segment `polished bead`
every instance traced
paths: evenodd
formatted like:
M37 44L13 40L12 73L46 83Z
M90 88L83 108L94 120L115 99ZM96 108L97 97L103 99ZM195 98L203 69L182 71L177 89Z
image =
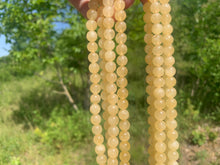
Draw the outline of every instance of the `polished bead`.
M176 140L178 136L178 134L176 130L168 130L167 133L167 137L171 140Z
M165 92L163 88L155 88L153 92L153 93L156 99L157 98L163 98L165 96Z
M166 96L169 98L174 98L175 97L177 93L175 88L170 88L166 89L165 93L166 91Z
M170 13L171 9L171 7L167 2L166 4L162 4L160 7L160 11L162 14L166 14Z
M118 138L116 137L110 137L107 141L108 146L112 148L114 148L118 146L119 142Z
M163 47L159 45L154 47L153 47L152 51L154 55L159 56L163 54Z
M170 109L172 110L167 110L166 113L167 114L167 118L172 119L176 118L177 114L176 110L174 109Z
M145 69L146 73L151 74L152 74L152 70L155 68L151 65L147 65Z
M145 13L143 17L144 22L148 24L152 23L151 22L151 15L153 14Z
M152 14L151 17L151 22L155 24L160 23L161 19L161 15L158 13L154 13L156 14Z
M114 105L109 105L107 109L109 114L112 115L116 115L118 112L118 106ZM120 116L119 115L119 117L120 117Z
M159 2L155 2L153 3L152 3L150 7L150 11L153 13L158 13L160 10L160 3Z
M117 73L119 77L125 77L127 75L128 71L126 67L122 66L120 66L119 68L118 66Z
M98 17L97 21L97 25L102 28L103 28L103 23L104 17ZM99 29L100 29L100 28L99 27Z
M156 153L155 156L155 160L158 162L165 162L166 160L166 155L163 153Z
M87 36L88 41L92 42L96 41L97 37L97 33L94 31L90 31L88 32L86 38Z
M101 88L99 84L92 84L90 87L90 91L94 94L98 94L100 92Z
M99 104L92 104L90 107L90 112L95 115L99 115L97 114L99 113L101 109ZM98 94L97 96L99 96ZM94 95L93 94L93 96L94 96Z
M151 33L152 31L152 24L145 24L144 27L144 31L147 33Z
M87 12L87 18L90 20L96 20L97 16L97 11L96 11L93 9L89 9Z
M104 43L104 48L108 51L109 51L113 50L115 46L115 42L112 40L105 40Z
M166 118L166 114L165 111L159 110L155 111L154 114L155 119L159 120L157 121L162 121Z
M122 22L117 22L115 25L115 30L120 33L123 33L126 29L127 27L125 22L121 21Z
M106 91L111 94L115 93L117 89L117 88L116 84L112 83L108 83L106 86Z
M168 56L170 57L165 57L164 60L164 65L168 67L171 67L173 64L174 66L175 60L173 56Z
M163 26L160 24L153 24L152 28L152 32L155 34L160 34L163 30Z
M116 51L119 55L123 55L127 53L127 46L124 44L120 44L116 47Z
M128 83L127 79L123 77L120 77L117 79L117 83L118 87L123 88L125 88L126 87Z
M99 57L97 53L90 53L88 56L88 60L92 63L94 63L98 61L99 59Z
M106 6L113 6L114 2L114 0L103 0L103 5Z
M86 24L87 29L91 31L92 31L96 30L97 26L97 25L96 21L92 20L88 20Z
M100 81L101 77L100 75L96 73L97 74L91 74L90 77L90 81L93 83L98 83Z
M167 67L169 68L165 68L165 75L168 75L166 76L171 77L175 75L176 71L177 70L173 67Z
M92 115L91 119L91 123L95 125L98 125L101 121L101 116L99 115Z
M116 126L110 126L108 130L108 134L111 136L117 136L119 133L119 128Z
M176 107L177 103L178 102L174 99L167 99L166 102L166 106L170 108L170 109L174 109L172 108Z
M160 56L156 56L158 57L154 57L152 61L154 66L161 66L164 62L164 58Z
M105 153L105 149L106 150L104 145L102 144L98 145L96 145L95 150L95 152L99 155L101 155Z
M163 33L164 35L168 35L172 33L173 32L173 28L172 25L168 24L167 24L163 26Z
M179 155L177 151L168 151L168 155L167 153L169 160L178 160L179 156Z
M158 131L162 131L166 129L166 123L163 121L156 121L155 123L155 127Z
M90 42L87 44L87 48L89 50L87 51L94 52L98 49L98 45L94 42Z
M153 48L153 46L151 45L146 45L144 49L145 53L149 54L149 52L150 54Z
M115 22L114 23L114 19L112 18L104 18L103 22L103 26L106 28L110 28L109 29L113 27Z
M163 25L170 24L170 23L172 19L171 15L169 14L163 14L162 17L161 21Z
M104 55L106 61L113 61L114 60L116 56L115 52L110 50L111 51L106 51Z
M129 152L121 152L119 158L120 156L120 160L124 162L128 162L129 161L131 156L130 156Z
M107 162L107 165L118 165L118 160L115 158L109 158Z
M97 145L99 145L103 143L104 141L104 137L101 135L95 135L93 139L94 143Z
M123 56L119 56L117 59L117 64L122 66L127 64L128 60L127 57L122 55Z
M153 35L151 34L145 34L144 39L145 43L150 44L151 44L152 41L153 43L152 39Z
M119 123L119 118L116 116L109 116L108 121L109 125L115 126L116 125Z
M112 105L117 103L118 99L118 96L115 94L111 94L109 95L108 95L107 99L110 105L111 103Z
M169 56L173 55L174 51L174 49L172 45L170 46L168 46L164 47L163 52L164 50L164 54L165 56Z
M101 165L101 164L105 164L107 160L107 157L104 155L98 155L96 159L97 163Z
M90 98L91 103L98 103L102 100L101 99L100 95L91 95Z
M125 88L121 88L117 91L117 95L122 99L125 99L128 95L128 90Z
M172 150L177 150L179 147L179 143L176 141L169 141L168 144L169 149Z
M172 44L174 40L172 36L173 35L165 35L162 37L162 41L164 46L168 46Z
M114 3L114 7L116 11L123 10L125 7L125 2L122 0L116 0Z
M122 121L120 121L119 126L120 129L124 131L127 131L130 127L130 123L126 120Z
M165 133L160 131L156 131L154 134L155 140L163 142L161 141L164 141L166 138L166 134Z
M127 109L128 105L128 101L125 99L122 99L118 100L118 107L121 109Z
M120 44L124 44L125 43L127 39L127 35L125 33L119 32L116 36L116 42Z
M154 76L152 76L148 75L146 78L146 82L150 85L152 85L153 84ZM151 73L151 69L149 72L150 73ZM146 72L148 73L148 71ZM146 90L147 90L147 89L146 88Z
M149 12L149 7L150 9L151 3L148 1L147 0L145 4L144 2L143 8L144 12Z
M156 87L163 87L165 84L165 80L162 78L154 78L153 83L155 86Z
M126 141L122 141L121 143L120 141L119 147L121 151L129 151L130 149L130 143Z
M154 68L153 68L152 72L154 76L159 77L163 76L164 74L164 69L161 67L156 67Z
M170 88L174 86L175 86L176 82L176 79L173 77L169 77L165 79L166 86Z
M114 73L107 73L106 76L106 80L111 83L115 82L117 79L117 75Z
M103 9L103 15L106 17L112 17L114 13L114 8L111 6L105 6Z
M160 153L161 153L165 152L166 148L166 144L163 142L157 142L155 145L155 150Z
M130 165L130 163L128 162L120 162L120 165Z
M172 130L176 128L177 127L177 123L176 120L168 119L170 120L166 120L166 124L167 128Z
M115 14L115 19L118 21L124 21L126 17L126 12L123 10L118 10L120 11L116 11Z
M120 140L123 141L128 141L130 138L130 136L129 132L127 132L121 131L119 135Z
M105 29L104 34L105 39L110 40L114 38L115 34L114 30L112 29Z
M157 34L159 35L153 35L152 38L152 43L155 45L160 45L162 43L162 39L161 35Z
M120 110L118 115L121 120L127 120L129 117L129 112L126 110Z
M116 158L118 156L119 152L117 148L109 148L108 151L108 156L111 158Z
M105 68L107 72L114 72L116 68L116 64L113 62L108 62L105 64Z

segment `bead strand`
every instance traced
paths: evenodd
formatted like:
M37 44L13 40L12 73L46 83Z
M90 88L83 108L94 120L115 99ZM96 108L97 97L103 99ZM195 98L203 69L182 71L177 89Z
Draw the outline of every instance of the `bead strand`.
M157 0L151 0L143 6L146 13L144 16L144 20L148 28L146 30L148 35L145 36L145 42L148 43L151 41L152 45L146 46L145 49L146 53L153 54L145 59L148 64L146 70L148 74L146 80L149 85L147 89L149 96L147 100L150 106L149 105L148 111L150 115L149 120L150 127L149 131L151 134L149 141L150 145L149 150L150 157L149 158L149 164L164 164L166 160L165 149L166 151L166 144L164 143L165 137L164 131L166 127L164 120L166 118L166 114L164 110L165 106L165 99L164 101L165 92L163 88L164 84L164 80L162 76L164 75L164 70L162 66L164 61L162 56L163 50L161 44L162 43L161 38L161 34L164 27L161 25L160 4ZM149 32L151 28L153 35ZM152 24L151 26L150 21Z
M115 22L113 18L112 18L114 14L114 10L113 3L114 5L114 0L103 0L103 6L104 4L103 13L104 17L103 24L105 28L104 33L103 32L105 40L104 43L104 48L106 51L104 55L105 62L106 78L107 82L106 87L107 96L108 104L109 104L107 108L108 110L109 115L107 121L108 119L108 124L107 129L108 127L107 135L108 133L107 141L108 149L107 154L108 152L108 159L107 164L110 165L118 165L118 155L119 151L118 151L117 147L119 143L117 136L118 136L119 132L118 124L119 120L117 116L118 110L118 108L116 104L118 101L118 96L115 94L117 90L117 87L115 83L117 79L117 75L114 73L116 69L116 65L114 61L116 56L114 51L113 50L115 46L115 42L113 40L115 36L115 33L113 29Z
M129 151L130 149L130 143L127 141L130 139L130 135L128 131L130 127L130 124L128 120L127 120L129 116L129 112L127 111L128 105L127 97L128 95L128 91L126 88L127 84L127 80L125 77L127 74L127 68L124 66L127 64L128 60L126 56L125 55L127 52L127 47L125 43L127 39L127 35L124 33L126 29L126 24L124 21L126 17L126 14L124 10L125 6L125 2L122 0L117 0L114 2L115 12L115 20L116 18L115 30L117 31L116 40L118 44L116 48L116 51L119 56L117 58L117 63L119 66L117 70L117 74L119 77L117 84L119 88L117 92L117 94L119 98L118 102L119 112L119 119L120 117L119 127L121 131L119 135L120 141L121 141L119 147L121 152L119 156L120 160L120 165L129 165L130 155Z
M164 89L165 89L166 97L166 108L165 108L167 116L166 121L167 144L168 146L166 151L167 155L167 164L170 165L178 165L177 161L179 157L177 150L179 148L179 144L176 140L178 136L177 131L176 133L175 128L177 127L177 123L175 119L177 115L177 113L175 109L174 109L177 103L175 99L174 98L176 95L176 91L174 87L176 83L174 76L176 72L175 68L173 66L175 62L175 60L173 56L172 56L174 52L174 49L172 45L173 41L173 38L171 34L173 30L173 28L171 24L170 26L171 19L171 15L169 14L171 10L171 8L169 4L169 0L160 0L161 4L162 23L164 27L163 30L163 34L162 39L164 50L164 63L165 73L164 77L166 81Z
M89 30L87 34L87 38L89 42L87 46L88 50L91 53L87 56L91 64L89 66L89 71L91 72L90 79L91 83L92 81L92 85L90 86L90 90L92 94L90 98L91 103L90 108L90 112L92 113L91 120L92 125L93 123L92 131L94 135L94 139L93 140L96 145L95 150L95 151L97 155L96 160L99 165L105 165L107 160L105 153L106 148L103 144L104 140L104 138L102 135L102 126L100 125L101 121L101 117L99 114L101 109L99 105L101 98L99 94L99 93L101 89L99 82L100 82L101 77L98 72L99 72L100 66L96 63L99 61L99 57L97 53L96 52L98 48L98 47L95 41L97 40L97 34L95 31L97 27L97 21L96 23L97 13L97 9L98 5L97 1L93 0L91 0L88 5L90 9L88 10L87 14L88 20L86 24L87 29Z

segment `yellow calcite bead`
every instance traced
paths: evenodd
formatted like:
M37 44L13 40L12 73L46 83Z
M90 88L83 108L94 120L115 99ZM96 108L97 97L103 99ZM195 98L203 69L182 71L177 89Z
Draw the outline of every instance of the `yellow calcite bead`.
M121 21L122 22L117 22L115 25L115 30L120 33L123 33L126 29L127 27L125 22Z
M159 110L155 111L154 114L155 119L159 120L157 121L162 121L166 118L166 114L165 111Z
M172 25L168 24L167 24L163 26L163 33L164 35L168 35L172 33L173 32L173 28Z
M101 77L99 74L91 74L90 77L90 81L93 83L98 83L100 81Z
M169 68L165 68L165 75L168 75L166 76L171 77L175 75L176 71L177 70L173 67L167 67Z
M97 53L90 53L88 56L88 60L92 63L94 63L98 61L99 57Z
M107 143L109 147L114 148L118 146L119 142L118 138L116 137L110 137L109 139L108 137Z
M117 95L122 99L123 99L127 98L128 94L128 90L125 88L121 88L117 91Z
M159 35L153 35L152 38L152 43L155 45L160 45L162 43L162 39L161 35L157 34Z
M178 136L178 134L176 130L168 130L167 133L167 137L171 140L176 140Z
M157 98L163 98L165 96L165 92L163 88L155 88L153 92L153 93L156 99Z
M104 31L104 35L105 39L110 40L114 38L115 34L115 33L113 29L107 29Z
M101 121L101 116L99 115L92 115L91 119L91 123L94 125L99 125L99 124Z
M96 159L97 163L100 164L105 164L107 160L107 157L104 155L98 155Z
M166 96L169 98L174 98L175 97L177 93L175 88L170 88L166 89L165 93L166 91Z
M153 14L145 13L143 17L144 22L150 24L151 22L151 15Z
M118 115L120 116L118 117L122 120L127 120L129 117L129 112L126 110L120 110Z
M162 4L160 7L160 11L162 14L166 14L170 13L171 9L171 7L167 2L166 4Z
M176 79L174 77L170 77L165 79L165 83L168 88L170 88L174 86L175 86L176 82Z
M145 34L144 39L145 43L150 44L152 43L150 42L154 42L152 40L152 36L154 35L151 34Z
M125 7L125 2L122 0L117 0L114 2L114 6L116 11L123 10Z
M164 75L164 69L161 67L157 67L153 68L152 72L155 77L160 77Z
M127 79L123 77L119 77L117 80L117 85L121 88L125 88L126 87L128 82L127 83Z
M170 46L168 46L164 47L163 52L164 50L164 54L165 56L169 56L173 55L174 51L174 49L172 45Z
M179 143L176 141L169 141L168 144L168 148L171 150L177 150L179 147Z
M152 85L153 84L154 76L151 76L149 75L146 77L146 79L145 79L146 81L149 85ZM146 72L150 74L152 70L152 68L149 68L150 70L148 71L148 68L146 68ZM148 87L151 87L151 86L148 86ZM146 89L147 92L147 89ZM151 89L150 89L151 90ZM151 91L150 92L151 92Z
M177 127L177 123L176 120L174 120L168 119L170 120L166 120L166 124L167 128L172 130L176 128Z
M103 5L106 6L112 6L114 4L114 0L103 0Z
M171 15L169 14L163 14L162 17L161 21L163 25L170 24L170 23L172 19Z
M118 160L115 158L109 158L107 162L107 165L118 165Z
M94 42L89 42L87 45L87 47L88 51L93 52L97 51L98 47L98 45Z
M154 13L156 14L152 14L151 17L151 22L155 24L162 22L161 21L161 15L158 13Z
M167 107L170 107L168 108L173 109L175 106L176 108L177 102L175 99L167 99L166 102Z
M92 104L90 108L90 111L97 111L94 109L99 109L100 111L100 106L98 104L101 100L101 99L100 95L94 95L94 94L90 96L90 99L91 103L95 103L96 104ZM97 105L98 105L98 106L97 107ZM93 109L95 110L92 110Z
M152 24L145 24L144 27L144 31L147 33L151 33L152 31Z
M126 17L126 12L123 10L118 10L120 11L116 11L115 14L115 19L118 21L124 21Z
M88 20L86 24L86 26L89 31L93 31L96 30L97 26L97 25L96 21L92 20Z
M114 49L115 45L114 41L110 40L105 40L104 43L104 48L108 51L112 51L110 50Z
M111 94L115 93L117 89L117 86L113 83L108 83L106 86L106 91Z
M116 125L119 123L119 118L116 116L110 116L109 115L108 120L109 125L115 126Z
M162 163L166 161L166 155L163 153L156 153L155 156L155 160L158 162L162 162Z
M166 111L167 117L167 118L172 119L176 118L177 114L176 110L174 109L170 109Z
M155 127L158 131L162 131L166 129L166 123L163 121L156 121L154 127L155 125Z
M103 15L106 17L112 17L114 13L114 8L111 6L105 6L103 9Z
M165 80L162 78L155 78L153 81L154 86L160 88L158 87L163 87L165 84Z
M162 37L162 41L164 46L168 46L172 44L174 40L172 36L173 35L165 35Z
M104 145L102 144L98 144L100 145L96 145L95 150L95 152L99 155L101 155L105 153L105 149L106 150Z
M118 112L118 106L114 105L109 105L107 109L109 114L112 115L116 115Z
M119 133L119 128L116 126L112 126L108 128L108 134L111 136L117 136Z
M154 57L152 61L154 66L161 66L164 62L164 58L160 56L156 56L158 57Z
M129 151L130 149L130 143L126 141L122 141L119 145L120 150L123 151Z
M110 83L116 82L117 78L117 75L114 73L107 73L106 76L106 80Z
M95 115L97 115L100 111L101 109L99 104L92 104L90 107L90 112ZM93 97L97 96L101 97L98 95L92 95ZM99 99L100 99L100 98L99 97ZM97 101L97 103L98 103L98 102Z
M113 105L117 103L118 101L118 96L115 94L111 94L107 96L108 103Z
M171 67L175 62L175 60L173 56L168 56L170 57L165 57L164 60L164 65L168 67Z
M145 13L148 12L149 12L149 7L150 9L151 4L148 0L145 4L144 2L143 9Z
M127 64L128 60L127 57L122 55L123 56L119 56L117 59L117 64L122 66Z
M123 66L119 66L121 67L118 67L117 71L116 71L119 77L125 77L127 75L128 71L126 67Z
M130 156L129 152L121 152L119 156L121 161L126 162L128 162L129 161L131 156Z
M99 84L92 84L90 87L90 91L94 94L98 94L101 90L101 88Z
M87 18L90 20L96 20L97 16L97 11L93 9L89 9L87 12Z
M90 31L88 32L86 38L87 36L88 41L92 42L96 41L97 37L97 33L94 31Z
M122 99L118 100L118 107L121 109L127 109L129 103L128 102L126 99Z
M120 140L123 141L128 141L130 138L130 136L129 132L127 132L121 131L119 135Z
M163 26L160 24L153 24L152 27L152 31L154 34L158 34L162 33L163 29Z
M128 162L120 162L120 165L130 165L130 163Z
M152 50L153 54L157 56L159 56L163 54L163 47L159 45L155 46L154 46Z
M114 19L112 18L104 18L103 22L103 26L106 28L110 28L109 29L113 27L115 22L114 23Z
M160 10L160 3L159 2L155 2L153 3L152 3L150 7L150 11L153 13L158 13Z
M104 141L104 137L101 135L95 135L93 139L94 143L97 145L99 145L103 143Z
M120 121L119 126L119 127L121 130L125 131L129 130L130 126L130 123L126 120L122 121Z
M167 153L169 160L175 160L173 161L178 160L179 156L178 152L176 151L168 151L168 155Z
M160 153L162 153L166 151L166 144L163 142L157 142L155 145L155 150Z
M153 46L151 45L146 45L144 49L145 53L149 54L149 52L150 54L153 48Z
M95 9L96 10L98 8L99 4L98 5L97 1L89 1L88 6L90 9Z
M107 72L114 72L116 68L116 64L113 62L108 62L105 64L105 68Z
M102 129L101 125L96 125L92 127L92 130L93 134L97 135L100 134L101 134L102 130Z
M108 156L111 158L116 158L118 156L119 152L117 148L109 148L108 151Z
M111 51L106 51L104 55L105 60L108 61L113 61L114 60L116 56L115 52L110 50Z
M124 33L121 32L117 34L116 37L116 42L120 44L124 44L125 43L127 39L127 35Z
M166 138L166 134L165 133L160 131L156 131L154 134L154 136L155 140L163 142L161 141L164 141Z

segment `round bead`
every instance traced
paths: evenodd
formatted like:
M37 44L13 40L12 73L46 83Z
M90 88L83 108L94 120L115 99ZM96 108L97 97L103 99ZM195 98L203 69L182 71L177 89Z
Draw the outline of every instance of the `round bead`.
M114 126L118 124L119 120L120 119L116 116L109 116L108 121L109 125L110 125Z
M177 150L179 147L179 143L176 141L169 141L168 144L169 149L172 150Z
M160 34L163 30L163 26L160 24L154 24L152 27L152 32L155 34Z
M162 39L163 43L164 46L168 46L172 44L174 40L172 36L173 35L164 35Z
M168 151L168 155L167 153L169 160L178 160L179 156L179 155L177 151Z
M168 75L166 76L171 77L175 75L176 71L177 70L173 67L167 67L169 68L165 68L165 75Z
M177 102L175 99L167 99L166 102L167 107L170 107L168 108L173 109L175 106L176 108Z
M126 120L122 121L120 121L119 126L119 128L123 131L127 131L130 127L130 123Z
M94 52L98 49L98 45L94 42L90 42L87 44L87 48L89 50L87 51Z
M146 73L150 74L148 75L152 74L152 70L155 68L151 65L147 65L145 69Z
M116 51L119 55L123 55L127 53L127 46L124 44L120 44L116 47Z
M153 35L151 34L145 34L144 39L145 43L150 44L151 44L152 38Z
M114 73L107 73L106 76L106 80L111 83L115 82L117 79L117 75Z
M104 34L105 39L110 40L114 38L115 34L114 30L112 29L105 29Z
M114 0L103 0L103 5L106 6L113 6Z
M165 84L165 80L162 78L154 78L153 83L155 87L163 87Z
M109 158L107 162L107 165L118 165L118 160L115 158Z
M99 84L92 84L90 87L90 91L94 94L98 94L100 92L101 88Z
M92 104L90 107L90 112L95 115L97 115L99 113L101 109L99 104ZM94 94L93 96L95 96ZM97 96L99 96L98 94Z
M98 145L96 145L95 150L95 152L98 154L96 155L101 155L105 153L105 149L106 150L104 145L102 144Z
M105 68L107 72L114 72L116 68L116 64L113 62L108 62L105 64Z
M123 141L128 141L130 138L130 136L129 132L127 132L121 131L119 135L120 140Z
M110 137L107 142L108 146L112 148L114 148L118 146L119 142L118 138L116 137Z
M161 110L158 110L154 112L154 116L157 120L162 121L166 118L166 113L165 112Z
M116 11L115 14L115 19L118 21L124 21L126 17L126 12L123 10L118 10L120 11Z
M97 163L100 164L105 164L107 160L107 157L104 155L98 155L96 158Z
M111 136L117 136L119 133L119 128L116 126L110 126L108 129L108 134Z
M128 60L127 57L122 55L123 56L119 56L117 59L117 64L122 66L127 64Z
M91 63L89 66L89 71L94 74L98 72L100 68L98 67L100 66L96 63Z
M176 110L174 109L170 109L172 110L167 110L166 113L167 114L167 118L172 119L176 118L177 114Z
M98 95L91 95L90 98L91 103L99 103L101 101L101 97Z
M163 76L164 74L164 69L161 67L156 67L154 68L153 68L152 72L154 76L159 77Z
M108 95L107 99L110 105L111 103L112 105L117 103L118 99L118 96L115 94L111 94L109 95Z
M172 45L170 46L168 46L164 47L163 52L164 50L164 55L167 56L172 56L174 52L174 49Z
M128 94L128 90L125 88L121 88L117 91L117 95L122 99L123 99L127 98Z
M149 7L150 9L151 3L148 1L147 0L145 4L144 2L143 8L144 12L149 12Z
M106 17L112 17L114 14L114 8L111 6L105 6L103 9L103 15Z
M105 52L104 56L106 61L113 61L115 59L116 55L114 51L109 51Z
M90 53L88 56L88 60L92 63L94 63L98 61L99 59L99 57L97 53Z
M147 13L145 13L143 17L144 22L148 24L152 23L151 22L151 14Z
M154 55L159 56L163 54L163 47L159 45L154 47L153 47L152 51Z
M167 137L171 140L176 140L178 136L178 134L176 130L169 130L171 131L167 131Z
M161 21L163 25L170 24L170 23L172 19L171 15L169 14L163 14L161 20Z
M154 57L152 61L154 66L161 66L164 62L164 61L163 57L159 56L155 56L157 57Z
M161 19L161 15L158 13L154 13L156 14L152 14L151 17L151 22L155 24L160 23Z
M120 66L119 68L118 66L117 73L119 77L125 77L127 75L128 71L126 67L122 66Z
M127 35L124 33L121 32L117 34L116 37L116 42L119 44L124 44L125 43L127 39Z
M117 86L113 83L108 83L106 86L106 91L111 94L115 93L117 89Z
M154 79L154 76L151 76L149 75L146 77L146 82L150 85L152 85ZM149 71L149 73L151 73L151 70ZM150 86L147 86L147 87L150 87ZM147 71L148 72L148 71ZM147 89L146 90L147 90Z
M160 12L163 14L167 14L170 13L171 9L171 7L167 2L166 4L162 4L160 8Z
M166 123L163 121L156 121L155 123L155 127L158 131L162 131L166 129Z
M118 0L114 2L114 7L116 11L123 10L125 7L125 2L122 0Z
M177 127L177 123L176 120L169 119L171 120L166 120L166 125L168 129L172 129L171 130L176 128Z
M121 120L127 120L129 117L129 112L126 110L120 110L118 115Z
M162 39L161 35L157 34L159 35L153 35L152 38L152 43L155 45L160 45L162 43Z
M105 28L109 28L109 29L113 27L115 22L114 23L114 19L112 18L104 18L103 23L103 24Z
M123 22L117 22L115 25L115 30L120 33L123 33L126 29L127 28L126 23L122 21Z
M117 114L118 112L118 106L114 105L109 105L107 109L109 114L112 115L112 116ZM119 117L120 117L120 116L119 115Z
M87 12L87 18L90 20L96 20L97 16L97 14L96 10L92 9L89 9Z
M115 44L113 40L105 40L104 43L104 47L107 51L111 51L113 48L114 50Z
M162 142L158 142L155 144L155 148L157 152L161 153L165 152L166 148L166 144Z
M164 61L165 66L170 67L175 63L175 60L173 56L168 56L170 57L166 57L165 56Z
M173 28L172 25L168 24L167 24L163 26L163 33L164 35L168 35L172 33L173 32Z
M166 90L166 96L169 98L174 98L176 96L176 92L177 93L175 88L169 88L167 89Z
M103 143L104 141L104 137L101 135L95 135L93 139L94 143L97 145L99 145Z
M91 74L90 77L90 81L93 83L98 83L100 81L101 77L99 74Z
M165 92L163 88L155 88L153 92L154 96L157 98L163 98L165 96Z
M154 135L155 139L155 140L163 142L161 141L164 141L166 138L166 134L165 133L160 131L156 131Z
M166 161L166 155L163 153L156 153L155 156L155 160L158 162L162 162L162 163Z
M98 125L101 121L101 116L99 115L92 115L91 119L91 123L95 125Z
M119 158L120 156L120 160L124 162L128 162L129 161L131 156L130 156L129 152L121 152Z
M149 54L149 52L150 54L153 48L153 46L151 45L146 45L144 49L145 53Z
M152 24L145 24L144 27L144 31L147 33L151 33L152 31Z
M96 21L92 20L88 20L86 24L87 29L91 31L92 31L96 30L97 26L97 25Z
M120 77L117 79L117 83L118 87L123 88L125 88L127 86L128 82L126 78L124 77Z
M152 3L150 7L150 11L153 13L158 13L160 10L160 3L159 2L155 2L153 3Z
M109 148L108 151L108 156L111 158L116 158L118 156L119 152L117 148Z
M173 77L169 77L165 79L166 86L170 88L174 86L175 86L176 82L176 79Z
M88 41L92 42L96 41L97 37L97 33L94 31L90 31L88 32L86 38L87 36Z
M120 141L119 147L121 151L129 151L130 149L130 143L126 141L122 141L121 143Z
M121 109L127 109L128 107L128 101L125 99L120 99L118 102L118 107Z

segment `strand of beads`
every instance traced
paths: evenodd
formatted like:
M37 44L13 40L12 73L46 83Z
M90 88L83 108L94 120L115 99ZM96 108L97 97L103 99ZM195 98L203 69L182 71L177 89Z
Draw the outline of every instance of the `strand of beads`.
M173 66L175 62L175 60L173 56L172 56L174 52L174 49L172 45L173 41L173 38L171 34L173 30L173 28L171 24L170 26L171 19L171 15L169 14L171 10L171 8L169 4L169 0L160 0L161 4L162 23L163 25L163 34L162 39L164 51L164 60L165 76L164 74L165 82L165 87L164 87L166 95L166 106L165 110L167 115L166 120L167 146L168 146L166 151L167 155L167 164L170 165L178 165L177 161L179 157L177 150L179 146L179 144L176 140L178 136L177 131L176 133L175 128L177 127L177 123L175 119L177 115L177 113L175 109L174 109L177 103L175 99L174 98L176 95L176 91L174 87L176 83L174 76L176 72L175 68Z
M97 154L96 160L99 165L103 165L106 164L107 158L105 154L105 146L103 145L104 139L103 135L102 134L102 126L100 125L101 121L101 117L99 114L101 109L99 105L101 98L99 94L101 88L99 84L101 77L98 72L99 72L100 67L97 63L99 59L99 57L97 53L96 52L98 48L98 47L95 41L97 40L97 34L95 31L97 27L97 21L96 23L98 2L95 0L91 0L89 3L89 8L90 8L87 13L88 20L86 24L87 29L89 30L87 34L87 38L89 42L87 46L88 50L90 53L88 56L88 58L91 63L89 66L89 71L92 73L90 77L90 82L91 80L92 84L90 87L90 90L92 94L90 98L91 103L90 110L92 114L91 118L91 122L94 126L92 127L92 131L94 135L95 135L93 140L96 145L95 150Z
M119 98L118 102L118 106L120 110L119 112L119 116L120 120L119 127L121 131L119 135L120 141L121 141L119 147L121 152L119 157L121 162L120 161L120 165L127 165L129 164L130 156L129 151L130 147L130 143L127 141L130 139L130 135L128 131L130 127L130 124L128 120L127 120L129 116L129 112L127 111L128 105L127 97L128 95L128 90L126 89L127 83L127 79L124 77L126 76L128 72L126 67L124 66L127 64L128 60L126 56L125 55L127 52L127 47L125 44L127 37L125 33L124 33L126 29L126 24L124 21L126 17L126 14L124 10L125 6L125 2L122 0L117 0L114 2L115 12L115 16L114 14L116 21L115 28L116 32L117 30L116 41L118 44L116 48L116 51L119 56L117 58L117 63L119 66L117 70L117 74L119 77L117 84L119 88L117 92L117 94Z
M164 80L163 78L164 72L164 68L162 67L164 60L162 56L163 52L163 47L161 46L162 40L161 34L163 30L163 26L161 24L160 3L156 0L150 0L149 2L145 3L144 8L145 13L144 20L146 23L145 31L146 31L145 41L148 45L145 48L146 53L148 54L145 59L148 64L146 68L146 72L148 73L146 80L149 85L146 90L149 95L147 99L148 104L150 105L148 109L150 116L148 121L150 125L149 131L150 135L149 142L150 145L149 150L150 157L149 158L149 164L164 164L166 160L166 156L165 154L166 148L166 144L164 143L165 139L165 135L164 131L166 127L164 120L166 118L166 114L164 110L165 106L165 92L163 88L164 84Z
M107 98L109 106L107 107L109 115L107 121L108 119L108 129L107 133L108 135L107 139L108 149L108 159L107 164L110 165L118 165L118 156L119 152L117 148L119 142L117 137L119 133L119 129L117 125L118 125L119 120L117 116L118 110L118 108L116 104L118 101L118 96L115 94L117 90L117 86L116 86L115 82L117 79L117 75L114 73L116 69L116 65L114 61L116 56L114 51L113 50L115 46L115 42L113 40L114 36L115 38L115 33L113 29L114 25L115 22L113 18L112 18L114 14L114 10L113 3L114 5L114 0L103 0L103 6L104 4L103 13L104 17L103 24L106 29L105 28L104 35L105 40L104 43L104 48L106 51L104 57L105 61L106 61L105 65L106 75L107 84L106 85L106 91L108 94Z

